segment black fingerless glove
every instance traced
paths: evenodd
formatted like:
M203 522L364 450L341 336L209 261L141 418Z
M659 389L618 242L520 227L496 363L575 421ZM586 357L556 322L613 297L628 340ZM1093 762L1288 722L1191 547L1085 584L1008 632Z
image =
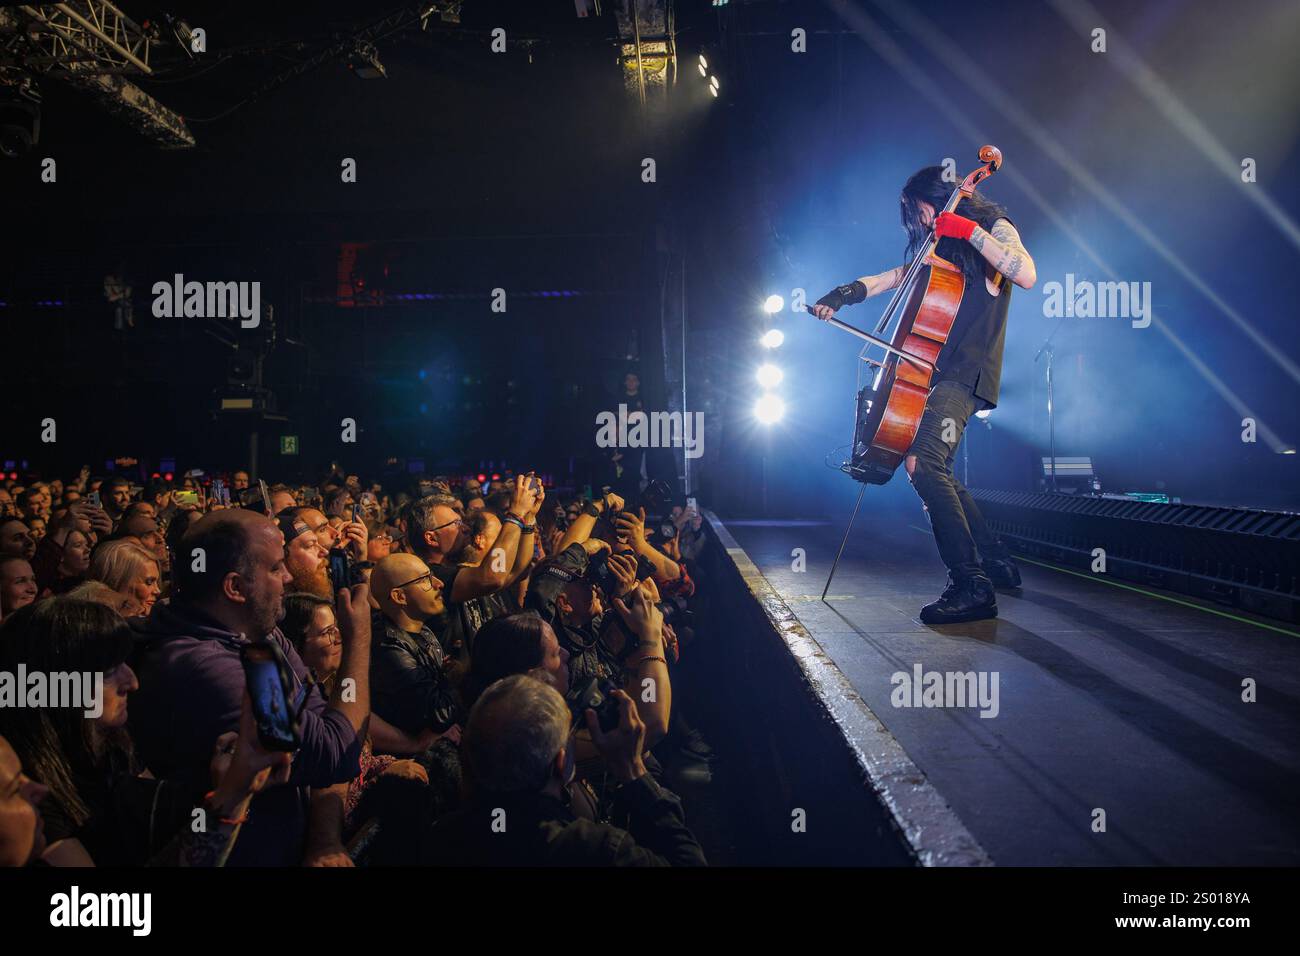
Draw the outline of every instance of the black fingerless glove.
M855 304L864 301L867 296L867 288L859 279L849 284L839 286L818 300L816 304L829 306L833 311L838 311L845 305Z

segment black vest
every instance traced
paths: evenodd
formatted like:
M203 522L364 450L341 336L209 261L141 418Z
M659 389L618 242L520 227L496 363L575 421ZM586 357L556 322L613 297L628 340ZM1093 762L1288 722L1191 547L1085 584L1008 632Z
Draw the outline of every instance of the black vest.
M999 295L990 295L985 280L967 281L961 304L948 339L938 357L935 382L951 380L970 386L975 396L983 400L990 408L996 406L999 394L1000 377L1012 283L1004 277L996 275L989 266L985 273L1000 279Z

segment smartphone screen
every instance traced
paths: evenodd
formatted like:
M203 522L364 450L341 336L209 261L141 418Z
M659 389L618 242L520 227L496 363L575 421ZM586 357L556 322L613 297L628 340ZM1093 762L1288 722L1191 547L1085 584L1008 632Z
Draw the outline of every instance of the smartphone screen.
M268 644L249 644L242 649L241 656L260 741L264 748L279 751L296 751L300 744L295 717L292 711L287 690L274 650Z
M98 491L91 491L87 496L92 506L96 508L102 508L100 495Z

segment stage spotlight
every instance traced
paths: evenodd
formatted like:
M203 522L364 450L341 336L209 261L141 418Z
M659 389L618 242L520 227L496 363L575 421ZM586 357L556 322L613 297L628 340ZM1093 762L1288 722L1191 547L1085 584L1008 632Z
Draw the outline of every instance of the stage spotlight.
M361 79L371 79L386 78L386 69L380 61L374 46L363 42L358 42L353 49L346 63L348 69Z
M702 77L707 77L707 68L702 62L699 66L699 71Z
M771 329L763 335L760 341L762 345L770 349L774 349L780 347L784 341L784 335L782 331L778 329Z
M709 78L710 90L713 96L717 97L719 94L719 82L716 75Z
M781 311L784 307L784 300L782 296L776 294L772 294L767 297L763 304L764 311L770 314L774 314Z
M779 396L772 394L765 394L756 401L754 408L754 414L760 423L767 425L775 424L783 417L785 410L784 404Z
M756 375L759 385L766 389L773 388L780 384L784 377L783 372L779 367L769 363L765 363L757 369Z
M699 66L702 71L706 71L708 64L706 59L704 55L700 53L699 58Z
M992 409L982 409L976 412L975 411L975 416L980 419L987 419L991 414Z

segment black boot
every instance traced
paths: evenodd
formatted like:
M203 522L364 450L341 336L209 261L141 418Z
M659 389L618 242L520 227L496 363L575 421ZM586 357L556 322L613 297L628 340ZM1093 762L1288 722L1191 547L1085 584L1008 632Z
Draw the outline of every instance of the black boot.
M1021 577L1018 566L1010 556L999 558L993 558L982 562L982 569L995 588L1008 589L1020 588L1021 584Z
M992 583L985 577L959 577L950 573L949 586L937 601L923 607L920 613L920 620L927 625L937 625L957 623L991 618L997 615L996 595Z

